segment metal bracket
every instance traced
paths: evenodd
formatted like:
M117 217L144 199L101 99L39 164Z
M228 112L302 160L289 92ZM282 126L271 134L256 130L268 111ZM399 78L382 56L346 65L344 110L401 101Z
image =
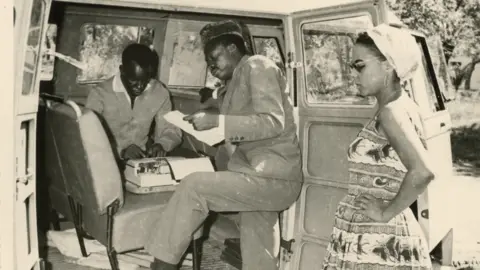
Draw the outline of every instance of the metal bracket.
M427 209L423 210L421 212L421 217L427 219L429 219L429 210Z
M280 245L283 249L282 254L282 260L285 262L290 262L293 254L293 252L292 248L295 241L294 239L286 240L282 238L280 244Z
M302 66L304 65L300 62L296 62L292 61L291 62L287 62L286 65L287 68L296 69L304 67Z
M28 174L23 176L17 177L16 181L17 183L21 183L25 185L27 185L29 181L33 178L33 174Z

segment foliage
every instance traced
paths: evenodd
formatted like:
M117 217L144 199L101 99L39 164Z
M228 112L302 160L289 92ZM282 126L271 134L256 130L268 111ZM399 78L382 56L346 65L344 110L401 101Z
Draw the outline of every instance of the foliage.
M448 62L451 57L462 55L469 56L474 61L480 57L480 0L388 0L389 7L403 22L411 28L422 32L429 36L440 35L441 39L446 61ZM464 73L460 72L457 75L465 76L468 80L472 73L466 75L471 69L466 69Z
M82 70L77 79L80 82L90 82L105 79L111 76L116 72L121 61L121 54L124 48L131 43L138 42L149 46L153 44L153 29L142 27L130 26L110 25L93 24L86 24L81 28L80 61L87 65L87 70Z
M257 55L258 54L260 54L265 56L269 58L275 62L284 72L285 68L279 47L277 42L275 38L271 38L255 37L254 40Z
M307 24L302 28L304 49L304 65L306 77L307 98L309 102L316 103L364 104L371 104L373 100L362 98L358 96L358 91L354 83L354 76L348 64L351 62L353 42L356 36L355 32L347 29L358 29L359 25L365 28L369 26L370 21L368 17L361 16L351 18Z

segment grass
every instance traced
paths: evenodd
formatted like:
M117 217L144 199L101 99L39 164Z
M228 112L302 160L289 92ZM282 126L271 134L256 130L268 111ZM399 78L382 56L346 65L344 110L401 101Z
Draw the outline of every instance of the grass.
M480 177L480 147L480 106L476 105L480 103L480 90L472 90L468 91L464 90L459 90L456 100L447 103L447 107L450 113L453 127L451 137L454 166L459 174Z
M480 181L480 106L476 106L480 103L480 90L458 90L456 99L446 104L451 116L452 124L451 142L456 184L452 188L452 192L458 194L462 199L457 198L451 202L453 209L462 209L462 214L455 216L453 225L455 238L455 246L454 257L459 256L457 260L465 256L469 261L476 258L478 260L480 252L480 232L474 224L478 224L479 220L477 215L467 214L475 212L475 198L478 194L478 189ZM480 270L480 265L470 265L470 267L456 267L460 270ZM473 250L477 255L473 257L465 254L471 254ZM476 243L478 247L472 247Z

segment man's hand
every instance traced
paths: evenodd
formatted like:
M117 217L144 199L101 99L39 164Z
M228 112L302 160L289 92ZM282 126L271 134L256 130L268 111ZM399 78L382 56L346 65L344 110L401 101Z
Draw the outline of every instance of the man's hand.
M147 153L148 157L165 157L166 153L166 152L163 148L161 144L157 143L153 144L147 148Z
M146 155L140 147L134 144L132 144L126 148L122 151L122 158L126 160L133 159L143 158L147 156Z
M187 116L182 119L186 121L187 121L193 125L195 130L207 130L213 128L218 127L219 123L219 114L210 110L208 111L202 110Z
M200 89L199 94L201 97L200 102L203 103L212 98L212 95L214 91L213 89L207 87L203 87L205 88Z

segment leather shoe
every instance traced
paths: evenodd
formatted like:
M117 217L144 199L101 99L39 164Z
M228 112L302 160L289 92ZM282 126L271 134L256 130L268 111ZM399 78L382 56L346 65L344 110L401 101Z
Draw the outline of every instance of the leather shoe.
M178 266L176 265L170 264L162 261L155 258L153 263L151 265L151 270L178 270Z

